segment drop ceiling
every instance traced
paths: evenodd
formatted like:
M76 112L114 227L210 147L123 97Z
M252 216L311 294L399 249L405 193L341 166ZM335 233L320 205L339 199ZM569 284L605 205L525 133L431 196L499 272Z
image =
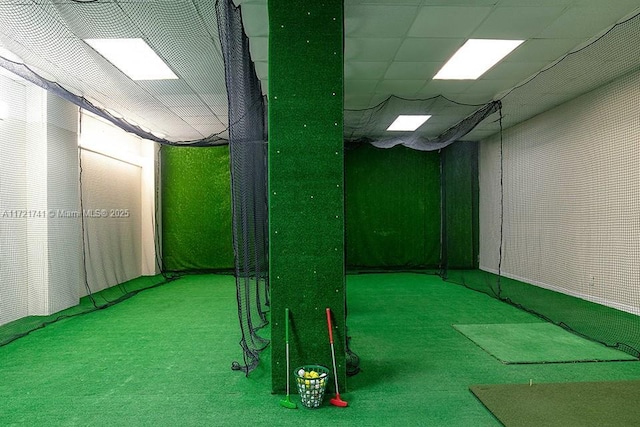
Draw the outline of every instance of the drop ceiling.
M87 99L171 140L178 141L199 139L218 132L225 138L228 124L224 71L213 0L100 0L89 2L67 0L39 1L0 0L0 45L21 57L30 67ZM421 99L441 95L460 103L484 105L556 61L564 55L602 34L617 22L640 11L637 0L345 0L344 100L346 109L359 110L374 106L391 96L412 99ZM84 38L144 38L178 76L177 80L151 81L132 81L87 45ZM469 38L527 39L513 53L476 81L451 81L431 80L439 68ZM245 31L250 39L250 50L264 94L268 96L268 21L266 0L235 1L241 8ZM468 115L468 109L449 106L441 111L428 111L435 132ZM544 105L553 105L580 94L568 86L565 94L560 91ZM438 114L446 112L447 120L441 120L438 129Z

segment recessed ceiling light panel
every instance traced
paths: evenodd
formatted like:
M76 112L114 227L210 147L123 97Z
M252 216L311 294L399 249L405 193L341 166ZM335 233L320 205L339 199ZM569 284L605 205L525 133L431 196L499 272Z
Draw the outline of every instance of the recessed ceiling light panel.
M432 116L429 115L399 115L391 125L387 129L387 131L414 131L418 128L424 123Z
M469 39L449 60L434 77L434 79L451 80L472 80L477 79L521 44L525 40L506 40L484 39Z
M132 39L85 39L85 42L93 48L119 69L133 80L153 80L176 79L178 78L166 64L144 40L139 38Z

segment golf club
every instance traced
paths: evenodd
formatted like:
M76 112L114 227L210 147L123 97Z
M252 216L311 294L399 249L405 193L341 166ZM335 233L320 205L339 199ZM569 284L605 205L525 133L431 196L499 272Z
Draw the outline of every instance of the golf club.
M289 310L287 307L285 310L285 328L286 362L286 398L280 400L280 405L287 408L293 409L297 409L297 404L290 400L290 367L289 344Z
M330 403L335 406L341 407L345 407L349 404L340 398L338 384L337 371L334 346L332 330L331 313L330 308L326 308L326 312L327 320L331 350L333 369L335 384L336 394L334 398L330 399Z

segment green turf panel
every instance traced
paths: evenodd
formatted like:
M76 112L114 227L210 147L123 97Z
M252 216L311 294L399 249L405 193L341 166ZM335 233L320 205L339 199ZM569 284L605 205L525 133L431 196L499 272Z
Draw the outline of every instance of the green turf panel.
M16 339L61 320L78 316L93 311L104 308L118 302L133 296L144 290L150 289L160 286L166 282L165 278L161 275L155 276L143 276L127 281L115 286L93 293L92 296L86 296L80 299L78 305L69 308L53 314L45 316L30 316L24 317L3 325L0 328L0 346L5 345Z
M543 288L516 280L498 276L494 274L479 270L449 270L447 280L483 292L530 311L553 323L561 324L578 333L611 347L615 347L637 357L640 355L640 316Z
M246 378L243 373L231 370L231 361L241 359L234 277L221 275L189 276L147 291L110 308L58 322L0 348L0 425L37 427L78 426L201 426L276 425L280 426L321 425L377 427L387 425L418 426L500 426L500 422L469 391L469 384L538 383L618 381L640 378L640 363L615 362L515 365L502 365L450 326L456 323L532 322L533 316L478 292L443 282L438 277L421 274L363 274L348 276L349 328L353 348L361 357L361 373L349 379L349 391L341 395L350 405L339 409L326 402L318 409L285 409L278 404L283 395L272 395L270 353L262 352L260 365ZM628 410L630 400L614 407L620 411Z
M475 324L453 325L453 327L494 357L504 363L547 363L599 361L638 360L634 357L623 352L586 339L569 332L562 328L553 324L541 323L491 324Z
M199 148L164 146L161 151L162 171L162 227L163 261L165 269L171 271L206 270L229 270L233 268L232 226L230 187L229 154L228 146Z
M440 157L438 152L422 152L398 146L390 149L380 149L367 144L345 152L346 212L346 266L351 269L382 268L433 268L439 265L440 253Z
M343 115L343 26L342 1L302 2L273 0L268 3L269 18L269 198L271 315L272 387L279 392L285 389L286 377L284 318L285 308L291 309L291 366L315 364L331 367L331 356L324 308L330 307L334 313L336 353L340 384L345 388L345 318L344 258Z
M640 406L635 403L640 392L640 381L613 381L609 382L586 382L564 383L527 384L474 385L470 387L471 392L507 427L536 427L543 426L554 427L591 427L637 425L640 418Z
M472 142L456 142L442 150L441 158L442 164L444 241L443 246L443 262L446 268L458 269L463 268L477 268L478 262L479 239L478 192L478 167L477 163L478 145Z

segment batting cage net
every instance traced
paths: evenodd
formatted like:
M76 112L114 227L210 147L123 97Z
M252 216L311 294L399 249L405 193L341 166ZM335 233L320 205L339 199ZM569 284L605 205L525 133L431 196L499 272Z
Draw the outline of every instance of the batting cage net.
M0 346L59 319L101 309L188 272L234 272L242 356L231 367L247 374L258 366L261 351L269 345L266 329L270 299L268 265L266 91L257 78L239 8L230 0L185 2L1 2L0 66L12 73L0 75L0 85L10 116L0 122L0 279ZM485 293L595 341L640 357L640 219L640 194L638 106L640 102L640 14L621 21L507 91L476 105L439 96L426 99L390 98L371 108L344 111L346 236L347 269L375 271L410 270L434 272L447 280ZM181 78L161 86L152 81L132 82L84 42L106 27L122 34L137 33L171 61ZM428 127L390 137L386 126L400 114L429 114L433 111ZM349 337L345 343L350 373L358 372L358 357L349 350ZM194 23L190 35L170 23L176 18ZM119 141L119 152L92 143L99 140ZM102 85L118 96L114 100L95 88ZM161 132L169 122L174 134Z
M576 333L638 357L640 349L640 291L637 286L640 270L637 263L640 240L638 169L631 164L639 157L637 115L640 56L634 47L640 40L640 16L636 15L619 23L500 97L501 107L476 128L477 135L486 135L475 148L466 150L474 194L466 199L467 222L474 234L470 238L459 240L464 234L456 224L461 192L457 166L460 151L443 150L443 227L444 245L443 274L447 279L481 291L517 306ZM476 270L459 270L465 266Z

